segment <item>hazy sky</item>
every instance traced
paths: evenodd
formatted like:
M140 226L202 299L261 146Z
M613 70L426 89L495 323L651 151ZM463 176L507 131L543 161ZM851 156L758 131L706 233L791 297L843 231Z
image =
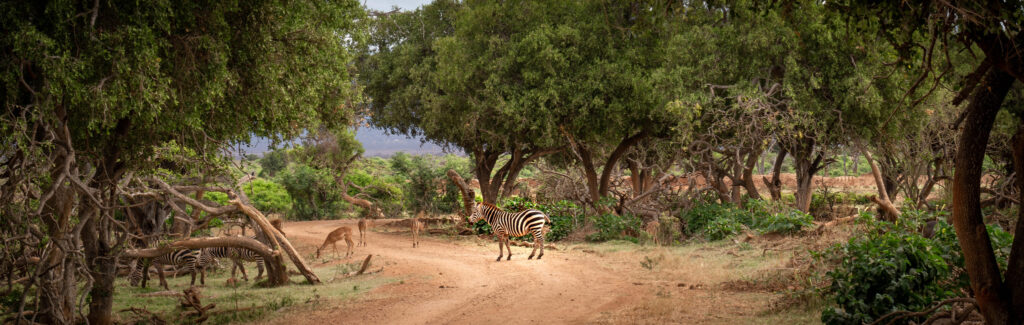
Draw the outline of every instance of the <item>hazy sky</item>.
M412 10L422 5L430 2L431 1L415 0L379 0L375 1L367 0L363 4L368 8L383 11L391 10L392 6L396 6L404 10Z
M413 154L420 154L424 153L439 154L443 152L440 147L429 143L421 144L421 139L415 139L400 135L386 135L383 130L363 127L357 130L356 139L363 144L366 156L389 156L394 153L401 151ZM398 7L403 10L413 10L422 5L431 2L422 0L381 0L373 1L367 0L363 2L367 8L382 11L389 11L394 7ZM253 139L253 144L243 150L249 153L260 154L268 150L270 140L264 139ZM464 154L459 151L454 154Z

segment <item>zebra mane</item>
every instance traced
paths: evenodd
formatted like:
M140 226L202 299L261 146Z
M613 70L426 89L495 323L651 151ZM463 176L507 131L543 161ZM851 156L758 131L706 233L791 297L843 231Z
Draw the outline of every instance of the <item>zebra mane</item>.
M504 212L504 210L491 203L481 202L482 205L489 207L492 209L502 212Z

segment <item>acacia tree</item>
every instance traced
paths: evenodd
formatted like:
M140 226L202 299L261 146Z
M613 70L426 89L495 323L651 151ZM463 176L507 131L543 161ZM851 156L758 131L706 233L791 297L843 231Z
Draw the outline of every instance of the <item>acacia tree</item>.
M163 1L131 3L74 1L58 3L18 2L5 4L0 11L0 28L5 36L0 43L4 111L0 112L0 180L0 213L4 238L26 237L18 249L40 258L23 286L17 318L33 309L36 322L65 324L81 322L79 301L88 301L88 323L110 324L115 264L124 237L114 236L120 207L119 188L127 176L153 170L158 147L181 146L208 158L231 143L246 142L252 134L274 138L298 136L304 128L321 123L328 127L347 124L351 111L340 105L350 96L346 64L352 59L339 36L353 33L355 20L362 13L356 1L328 2L245 1L236 3ZM25 298L33 290L39 299Z
M545 140L548 133L538 121L546 118L522 103L521 85L522 67L515 63L517 54L511 50L516 44L515 36L532 24L538 24L544 10L495 10L497 5L486 2L469 2L437 1L411 12L380 13L370 23L370 35L360 66L360 79L371 101L368 107L372 124L395 133L422 137L445 147L461 149L472 156L484 201L493 203L504 193L511 191L521 170L536 159L559 150L551 141ZM510 156L503 165L497 166L502 155Z
M921 57L921 79L945 73L946 69L939 68L949 63L933 59L938 51L949 52L963 50L981 54L968 75L961 79L953 104L968 100L967 107L955 124L961 128L954 161L952 221L965 259L965 265L978 306L987 324L1019 324L1024 318L1024 240L1024 224L1019 221L1024 214L1024 209L1020 209L1007 269L1002 273L997 263L981 211L980 194L984 155L995 119L1011 87L1018 81L1024 81L1024 35L1021 31L1022 5L1020 1L922 1L918 2L886 1L866 3L852 1L832 4L870 30L884 37L900 51L902 59L909 60L916 49L925 49ZM1024 136L1017 136L1013 143L1016 174L1024 174ZM1017 178L1018 193L1024 198L1024 181Z

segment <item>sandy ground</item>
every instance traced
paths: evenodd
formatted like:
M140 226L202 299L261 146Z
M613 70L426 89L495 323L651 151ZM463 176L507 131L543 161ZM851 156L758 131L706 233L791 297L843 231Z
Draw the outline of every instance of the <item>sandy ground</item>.
M344 261L349 262L364 258L367 253L381 256L388 261L383 272L373 275L400 278L401 282L380 287L359 298L334 306L275 319L273 323L298 323L315 324L319 322L362 324L420 324L512 322L517 323L586 323L603 311L614 310L645 292L630 283L628 278L586 257L548 249L542 260L527 260L529 249L513 247L514 256L511 261L496 262L497 243L486 247L465 243L461 245L422 235L420 247L412 248L409 232L386 233L371 231L368 235L368 247L358 247L355 256ZM302 252L312 251L329 231L340 225L354 226L354 220L335 221L294 222L285 225L285 231ZM338 249L345 248L343 241Z
M496 262L497 244L492 240L449 240L439 237L421 236L420 248L412 248L410 233L404 229L387 229L379 226L368 234L368 247L357 247L354 257L341 258L324 263L310 261L322 280L328 280L325 269L336 264L358 262L368 254L383 262L384 271L367 276L395 279L392 283L378 287L354 299L339 301L313 308L289 311L263 323L274 324L475 324L508 323L516 324L653 323L718 324L747 323L767 306L771 294L727 291L707 278L699 255L671 267L672 273L684 275L667 280L641 267L634 252L609 253L578 247L562 247L558 250L547 249L542 260L527 260L529 248L513 247L514 256L511 261ZM355 227L355 220L288 222L283 227L292 243L304 254L312 253L329 231L341 225ZM344 251L344 241L338 248Z

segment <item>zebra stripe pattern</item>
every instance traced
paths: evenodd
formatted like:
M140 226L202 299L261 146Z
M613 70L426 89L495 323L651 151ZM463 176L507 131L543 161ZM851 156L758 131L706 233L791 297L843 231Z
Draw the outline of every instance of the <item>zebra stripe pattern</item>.
M499 254L497 261L501 260L503 256L502 244L507 249L509 254L507 260L510 260L512 255L509 243L509 236L517 237L532 233L534 240L533 250L528 259L532 259L536 253L539 245L541 253L536 257L539 259L543 256L544 252L543 244L544 240L543 228L546 223L550 223L550 218L541 211L530 209L514 213L505 212L493 205L485 203L477 204L469 221L474 223L483 218L492 228L494 234L498 237L499 243Z
M262 257L252 250L242 248L226 247L211 247L203 249L203 256L210 256L214 258L228 258L232 260L234 264L232 271L232 278L236 273L236 268L241 269L244 279L248 281L248 278L245 270L240 261L255 262L257 263L258 274L257 279L261 278L264 272L264 262ZM255 239L253 236L249 238Z
M197 250L180 250L164 254L151 259L151 263L156 266L161 277L162 285L167 288L166 282L163 280L162 265L173 265L176 269L176 273L184 271L192 274L192 285L195 281L195 273L199 268L197 262L203 259L201 251ZM140 260L138 260L129 276L130 284L134 286L140 283L144 278L145 263ZM204 278L200 280L204 283ZM205 273L202 277L205 278Z

